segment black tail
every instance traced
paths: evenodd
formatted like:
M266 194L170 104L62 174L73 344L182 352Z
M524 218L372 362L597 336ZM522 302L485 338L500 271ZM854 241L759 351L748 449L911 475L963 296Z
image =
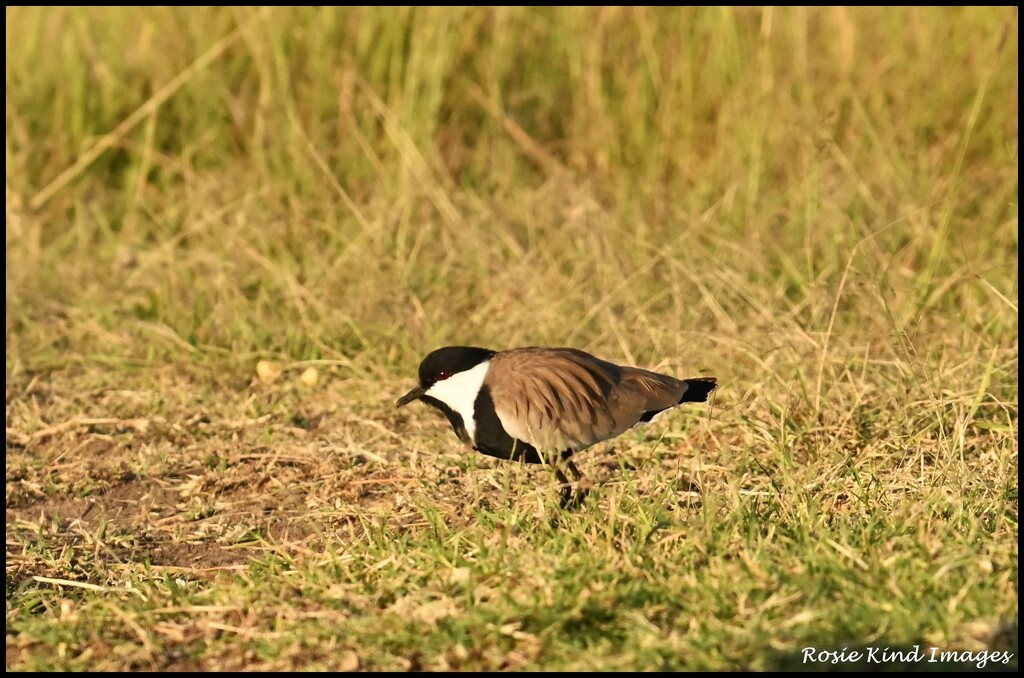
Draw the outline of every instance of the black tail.
M713 377L700 377L702 378L685 379L683 380L687 387L679 402L681 404L687 402L703 402L707 401L709 395L717 386L717 378Z

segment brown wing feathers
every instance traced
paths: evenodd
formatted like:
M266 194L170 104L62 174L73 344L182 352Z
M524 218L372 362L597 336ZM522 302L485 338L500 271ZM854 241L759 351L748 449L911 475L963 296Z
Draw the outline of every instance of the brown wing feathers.
M488 383L496 413L509 435L540 448L579 449L619 434L640 421L649 420L653 413L676 406L683 401L689 387L687 381L637 368L617 366L575 349L524 348L501 352L493 358Z

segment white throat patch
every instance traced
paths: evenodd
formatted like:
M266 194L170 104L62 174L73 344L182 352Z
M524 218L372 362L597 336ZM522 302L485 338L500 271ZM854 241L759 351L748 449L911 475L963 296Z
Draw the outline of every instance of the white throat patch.
M462 417L464 426L471 440L475 440L475 429L474 412L475 401L482 386L489 367L489 361L485 361L468 370L457 373L445 380L437 382L426 391L425 395L432 397L445 403Z

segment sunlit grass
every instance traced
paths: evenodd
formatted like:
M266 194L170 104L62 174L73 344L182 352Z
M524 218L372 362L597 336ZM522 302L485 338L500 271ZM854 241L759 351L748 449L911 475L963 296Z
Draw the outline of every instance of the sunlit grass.
M7 9L7 668L762 669L799 665L800 648L869 645L1004 648L1017 626L1018 181L1017 24L1015 9L511 8ZM486 346L573 345L615 360L721 380L712 408L687 408L581 458L598 487L580 512L560 515L549 473L501 464L465 451L430 411L391 409L429 349L459 342ZM258 375L259 360L283 369Z

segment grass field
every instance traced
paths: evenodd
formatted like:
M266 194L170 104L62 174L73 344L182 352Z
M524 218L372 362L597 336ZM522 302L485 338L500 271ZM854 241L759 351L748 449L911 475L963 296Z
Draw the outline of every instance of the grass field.
M6 8L6 669L11 670L443 669L528 670L1012 668L1018 664L1018 9L547 9L64 9ZM689 406L579 456L595 488L580 510L561 513L551 471L500 462L463 449L442 417L422 405L394 410L426 352L444 344L569 346L683 377L716 374L721 385L711 406ZM805 648L864 655L804 664Z

